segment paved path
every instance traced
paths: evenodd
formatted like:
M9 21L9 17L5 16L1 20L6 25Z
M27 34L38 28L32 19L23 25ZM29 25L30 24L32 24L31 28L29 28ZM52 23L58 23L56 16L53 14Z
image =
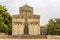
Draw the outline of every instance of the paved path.
M1 40L60 40L60 39L0 39Z

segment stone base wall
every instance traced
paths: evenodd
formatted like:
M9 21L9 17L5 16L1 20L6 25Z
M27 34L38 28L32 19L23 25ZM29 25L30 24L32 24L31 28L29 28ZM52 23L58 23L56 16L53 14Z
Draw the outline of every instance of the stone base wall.
M0 33L0 38L7 38L8 36L8 35L4 33Z
M47 39L60 39L60 36L58 35L47 35Z

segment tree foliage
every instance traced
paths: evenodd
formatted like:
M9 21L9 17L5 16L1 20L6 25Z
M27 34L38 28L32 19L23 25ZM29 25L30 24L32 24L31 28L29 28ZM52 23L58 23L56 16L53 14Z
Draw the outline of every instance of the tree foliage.
M0 32L5 32L3 33L11 34L12 32L12 18L9 13L8 13L6 8L4 6L0 5Z
M47 26L47 34L52 35L60 35L60 18L53 18L55 19L50 19L50 20Z

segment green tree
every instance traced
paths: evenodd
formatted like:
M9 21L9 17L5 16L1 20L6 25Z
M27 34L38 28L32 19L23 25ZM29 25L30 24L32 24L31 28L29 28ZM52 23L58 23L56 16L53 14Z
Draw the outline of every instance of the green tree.
M0 32L5 32L3 33L11 34L12 32L12 19L11 15L7 12L7 10L4 6L0 5Z
M47 34L52 35L60 35L60 18L53 18L55 19L50 19L50 20L47 26Z

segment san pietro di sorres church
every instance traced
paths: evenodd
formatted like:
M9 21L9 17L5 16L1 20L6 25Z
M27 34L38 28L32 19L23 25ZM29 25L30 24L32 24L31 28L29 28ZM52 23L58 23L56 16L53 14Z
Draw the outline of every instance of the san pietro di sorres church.
M40 35L40 15L33 14L33 7L27 6L29 5L25 5L19 8L19 14L15 15L13 15L12 22L12 35L20 35L18 36L23 35Z

